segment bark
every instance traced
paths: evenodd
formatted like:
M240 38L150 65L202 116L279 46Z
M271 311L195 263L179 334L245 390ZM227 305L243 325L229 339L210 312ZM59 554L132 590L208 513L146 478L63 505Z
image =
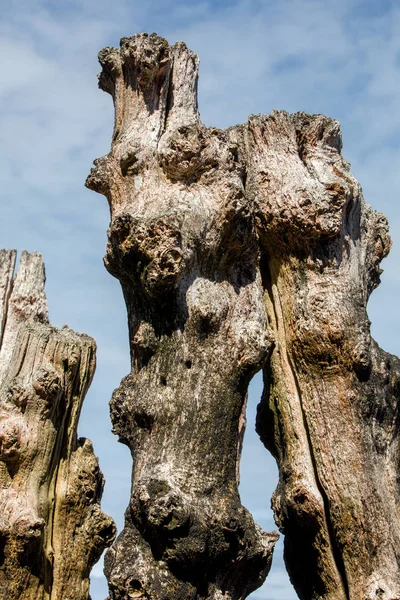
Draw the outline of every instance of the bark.
M262 583L270 566L272 549L278 535L263 533L240 502L238 491L238 460L244 424L246 390L251 377L261 366L271 348L262 293L254 221L244 196L243 173L228 135L216 129L207 130L200 124L196 98L198 58L181 43L170 48L165 40L156 36L141 35L121 40L121 50L106 49L99 54L103 69L99 85L113 95L116 114L111 154L97 161L86 185L107 195L111 211L106 266L121 282L127 306L132 356L132 370L115 392L110 405L114 430L130 448L134 458L131 502L126 513L125 528L106 557L105 570L109 580L111 598L194 599L242 599Z
M160 36L141 34L121 40L121 49L107 48L100 53L100 87L114 96L115 124L110 155L97 160L86 185L108 197L111 216L105 265L120 280L128 311L132 369L111 398L111 414L115 431L130 448L134 459L131 499L123 531L106 558L111 600L135 597L157 599L243 599L261 583L268 572L275 535L262 533L239 502L237 481L247 385L255 371L264 368L265 388L257 420L258 432L279 463L280 480L272 501L277 524L285 535L285 561L300 599L399 600L398 439L399 360L381 351L370 336L366 306L369 295L379 282L379 264L390 248L386 219L366 205L342 155L339 123L323 116L274 112L269 116L250 117L248 123L223 131L201 125L197 108L197 58L182 42L170 47Z
M366 307L369 295L379 283L380 261L389 251L391 242L385 217L365 204L360 188L341 155L341 133L337 122L320 116L276 114L249 120L249 154L248 199L254 199L262 250L262 269L269 323L277 343L265 371L265 387L257 425L263 441L277 459L280 469L280 481L272 501L276 520L285 537L285 559L292 580L301 598L391 600L400 599L399 443L400 360L382 351L371 338Z
M113 541L115 527L112 520L100 511L103 478L90 441L83 438L77 439L77 428L81 405L95 370L95 342L88 336L76 333L64 326L60 331L49 325L46 298L44 292L44 266L40 254L23 252L16 276L14 272L16 252L1 250L0 258L0 484L0 598L10 600L87 600L89 596L89 572L105 547Z

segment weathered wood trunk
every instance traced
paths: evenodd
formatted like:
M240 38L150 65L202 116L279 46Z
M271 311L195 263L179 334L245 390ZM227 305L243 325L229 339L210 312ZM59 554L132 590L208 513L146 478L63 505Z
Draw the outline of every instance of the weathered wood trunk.
M89 573L104 548L112 542L115 530L113 521L99 510L103 479L90 441L82 438L78 440L76 431L82 402L91 381L95 367L95 343L90 337L74 332L66 327L58 330L49 325L44 286L45 279L43 262L40 254L23 252L17 273L14 278L16 252L1 250L0 255L0 536L0 598L6 600L87 600L89 596Z
M323 116L274 112L268 117L250 117L248 124L222 131L201 125L197 109L197 57L180 42L172 47L156 35L121 39L121 50L107 48L100 53L100 88L112 94L115 107L115 127L110 155L97 160L86 184L107 196L111 213L105 267L120 280L127 305L133 369L113 395L111 413L115 431L131 449L134 460L132 494L123 532L107 555L106 568L112 600L134 596L155 599L243 599L262 582L268 572L275 535L261 533L239 501L237 479L247 386L252 375L263 366L266 384L256 426L264 442L277 459L281 478L272 502L277 522L285 536L285 559L293 583L301 599L399 600L398 435L399 360L382 352L370 338L366 307L368 296L379 281L379 263L391 247L385 219L365 205L359 188L342 156L339 123Z
M199 121L196 96L198 59L182 42L171 48L161 37L141 35L121 41L121 50L107 49L99 54L103 69L99 84L114 96L116 115L111 155L99 160L86 185L107 195L111 212L106 266L121 282L127 306L132 354L132 371L115 392L110 407L115 431L130 448L134 457L132 494L124 529L105 559L111 598L139 597L157 599L242 599L261 584L270 566L272 550L277 535L263 533L239 501L237 472L244 421L246 391L250 378L263 364L271 348L262 291L254 220L244 197L243 172L227 134L216 130L206 130Z
M290 576L301 598L368 600L396 600L400 598L399 437L400 361L381 350L371 338L366 306L370 294L379 282L379 262L391 249L386 218L365 204L360 188L341 155L341 136L338 123L323 116L275 114L271 116L251 119L249 123L249 199L255 201L262 252L262 269L269 324L274 333L276 344L270 361L265 367L265 389L258 417L258 430L280 465L280 481L273 500L276 521L285 535L285 557Z

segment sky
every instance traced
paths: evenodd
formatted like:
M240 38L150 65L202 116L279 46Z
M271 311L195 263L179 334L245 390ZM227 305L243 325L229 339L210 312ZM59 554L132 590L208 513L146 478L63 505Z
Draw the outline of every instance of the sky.
M1 68L0 75L0 247L41 251L46 262L48 298L52 325L66 325L95 337L98 347L97 373L84 405L78 434L91 438L107 482L102 503L104 511L113 516L120 531L129 496L131 456L112 434L107 404L120 379L130 371L125 307L118 282L107 273L102 264L109 216L106 198L83 188L93 160L109 152L113 122L112 98L97 89L97 51L106 46L119 46L119 39L143 31L159 33L171 43L182 40L200 56L199 106L203 123L223 128L246 121L249 114L268 113L273 109L326 114L341 121L344 145L343 154L352 165L352 172L361 183L367 203L388 215L394 246L385 263L381 285L371 298L369 309L374 337L387 351L400 355L400 294L400 209L398 198L400 179L400 4L394 0L335 0L253 0L181 1L141 0L1 0L0 43ZM275 529L269 499L277 482L277 468L254 432L255 410L263 389L259 374L252 382L249 395L248 423L241 466L241 497L258 522L266 530ZM267 583L250 597L254 600L293 600L297 597L285 573L280 539ZM103 600L108 593L100 562L92 572L91 599Z

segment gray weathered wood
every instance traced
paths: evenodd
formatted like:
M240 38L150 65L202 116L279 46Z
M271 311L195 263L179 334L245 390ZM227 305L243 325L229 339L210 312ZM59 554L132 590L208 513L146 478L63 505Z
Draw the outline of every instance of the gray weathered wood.
M101 512L100 507L103 480L90 441L78 438L76 433L81 405L94 373L95 365L95 342L90 338L65 327L59 331L49 325L46 298L44 292L44 266L40 254L23 252L16 276L12 279L16 252L2 251L0 271L5 324L0 353L0 597L5 600L86 600L89 596L89 579L90 569L113 538L115 528L112 520Z
M339 123L322 115L288 114L282 112L249 120L248 185L249 200L254 200L262 251L262 268L269 324L276 341L271 360L264 368L265 390L258 417L258 430L280 465L280 481L273 499L275 518L285 537L286 564L300 597L330 600L396 600L400 598L399 437L400 361L380 349L371 337L366 307L369 295L379 282L379 264L391 246L386 218L365 204L360 187L341 155L342 142Z
M16 258L16 251L12 250L0 250L0 349L6 320L9 295L10 293Z
M365 304L379 281L379 264L390 248L386 219L367 206L342 154L340 124L324 116L280 112L250 117L248 123L223 131L202 126L197 109L197 57L180 42L171 47L161 37L142 34L122 39L120 49L107 48L100 53L100 87L114 96L115 124L110 154L96 161L86 185L108 197L111 219L105 263L109 271L120 280L127 306L133 369L115 392L110 407L115 431L130 448L134 459L132 494L123 531L107 555L106 568L112 600L127 597L240 600L261 584L269 568L275 534L262 534L240 504L236 478L247 386L251 375L263 366L265 388L256 426L264 442L277 459L281 477L272 501L277 524L285 535L285 560L294 586L303 600L400 600L399 540L399 360L382 352L371 338Z
M124 529L108 554L105 562L112 600L131 597L159 599L241 599L261 585L269 569L276 534L263 533L240 502L237 485L237 468L243 429L246 390L251 377L261 367L271 349L260 277L254 222L243 193L243 171L227 133L203 128L199 120L196 97L198 58L180 42L171 48L161 37L140 35L121 40L121 50L106 49L99 54L103 69L99 85L113 94L116 112L112 152L98 161L86 184L108 196L112 218L108 234L106 266L121 282L127 306L132 354L132 370L112 396L111 409L114 430L131 449L134 459L132 492Z

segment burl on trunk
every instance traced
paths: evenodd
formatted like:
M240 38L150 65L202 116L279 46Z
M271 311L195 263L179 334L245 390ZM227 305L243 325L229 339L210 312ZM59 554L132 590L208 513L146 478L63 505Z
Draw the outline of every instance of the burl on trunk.
M382 352L370 338L366 307L368 296L379 281L379 263L391 247L385 219L365 205L359 188L342 156L339 123L323 116L274 112L269 116L250 117L248 123L223 131L201 125L197 108L198 58L180 42L171 47L157 35L141 34L121 40L121 49L107 48L100 53L100 87L114 96L115 122L111 153L96 161L86 185L108 197L111 215L105 266L120 280L128 311L132 370L112 396L111 411L115 431L130 448L134 458L132 494L123 531L107 555L106 568L112 600L135 597L156 600L241 600L262 583L268 573L276 534L263 533L240 502L237 485L247 386L252 375L263 367L266 382L256 427L279 464L280 482L272 500L277 523L285 535L285 561L300 599L399 600L398 439L399 360Z
M44 292L44 266L40 254L23 252L17 273L14 278L16 252L0 250L0 592L0 600L89 600L89 572L106 546L113 541L115 529L113 521L99 510L103 479L90 441L82 438L78 440L76 431L82 402L93 376L95 365L95 343L90 337L76 333L66 327L59 330L49 325L47 304Z

